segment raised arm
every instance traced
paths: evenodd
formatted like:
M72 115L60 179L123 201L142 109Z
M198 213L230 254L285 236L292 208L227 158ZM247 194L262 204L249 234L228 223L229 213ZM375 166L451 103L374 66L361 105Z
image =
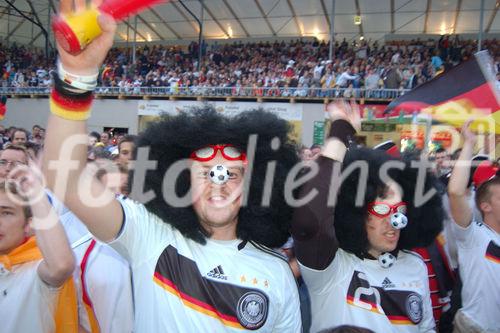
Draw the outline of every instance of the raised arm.
M27 197L32 215L30 225L36 236L36 242L44 258L38 267L38 273L41 279L47 284L53 287L60 287L66 280L72 276L75 264L75 260L64 229L59 221L58 217L48 200L45 191L35 170L38 170L34 163L30 161L30 169L19 170L14 174L13 178L19 185L23 193Z
M477 140L476 136L470 129L471 119L462 126L462 136L464 140L464 144L460 155L454 166L448 186L448 191L451 215L456 224L464 228L469 226L472 221L473 213L467 194L467 187L470 176L470 171L471 161L473 154L473 150Z
M354 103L348 104L341 102L329 106L329 111L332 122L330 133L321 155L316 162L319 168L319 172L301 187L299 194L299 199L304 197L313 191L318 191L313 199L306 204L295 209L292 221L292 234L294 238L295 253L300 263L310 268L321 270L325 269L333 260L338 247L338 243L333 225L334 207L328 206L330 188L338 184L332 183L340 180L332 177L334 169L343 161L349 141L354 135L359 125L359 110Z
M63 74L60 67L54 79L55 83L50 101L51 113L48 122L47 133L44 149L43 169L46 180L48 186L59 199L84 222L92 233L101 240L106 241L114 239L122 225L123 215L120 205L114 198L112 193L105 192L104 187L93 177L85 177L84 172L87 154L86 123L91 107L94 84L90 84L93 78L97 79L98 70L105 58L108 51L112 46L116 25L111 17L100 15L99 22L103 33L78 55L74 56L66 52L58 44L59 60L63 71L71 74L69 80ZM61 0L60 9L63 14L70 14L72 10L73 0ZM85 10L85 0L74 0L75 11ZM79 194L79 182L82 178L82 184L91 189L87 195ZM89 205L99 194L102 205ZM102 1L93 0L94 5L98 6Z

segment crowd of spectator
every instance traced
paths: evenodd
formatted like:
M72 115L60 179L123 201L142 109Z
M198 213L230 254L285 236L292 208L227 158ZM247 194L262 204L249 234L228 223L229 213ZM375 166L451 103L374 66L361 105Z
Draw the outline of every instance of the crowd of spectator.
M125 193L127 184L126 177L129 162L132 158L132 154L135 146L136 136L115 132L111 130L100 133L93 131L88 134L88 143L87 158L89 162L96 162L102 169L97 174L98 178L117 193ZM38 164L40 161L40 154L43 148L45 139L45 129L39 125L35 124L30 131L24 128L12 126L8 127L0 126L0 152L11 147L23 147L31 160ZM124 176L120 176L120 180L118 183L113 179L114 183L107 179L107 175L110 170ZM0 158L0 168L5 166L9 162Z
M462 39L456 36L443 36L438 40L389 41L382 45L377 41L365 41L349 43L345 40L335 43L335 55L332 61L328 60L329 54L329 44L315 40L302 40L246 43L238 42L223 44L202 44L202 61L198 69L198 45L194 42L187 47L177 46L145 45L138 48L133 62L130 48L115 48L110 52L100 73L99 85L105 89L114 88L123 93L140 93L142 87L158 88L162 86L164 92L170 94L205 95L221 94L237 96L332 97L359 97L359 87L367 90L388 89L402 91L412 89L448 69L471 57L477 49L476 41ZM45 60L42 51L15 45L8 47L0 45L0 62L3 73L1 80L2 86L21 87L48 87L50 83L50 71L55 68L55 59ZM483 45L498 62L500 53L497 40L485 40ZM379 92L372 92L370 97L378 97Z

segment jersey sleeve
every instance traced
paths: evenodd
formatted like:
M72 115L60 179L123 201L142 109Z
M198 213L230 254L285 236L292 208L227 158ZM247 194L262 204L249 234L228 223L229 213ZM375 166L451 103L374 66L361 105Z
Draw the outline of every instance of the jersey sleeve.
M277 325L274 327L273 332L281 332L286 333L290 332L297 333L302 333L302 328L300 304L297 285L291 271L288 267L284 267L283 298L282 308L279 316L277 319Z
M477 223L474 221L472 221L469 226L464 228L453 222L452 230L455 237L456 242L457 246L465 249L469 249L479 245L477 239Z
M92 302L97 321L98 321L101 331L112 333L129 333L133 331L133 322L134 318L131 276L128 263L124 260L112 249L106 246L99 247L99 253L95 254L100 262L94 261L89 267L89 271L87 275L91 274L90 270L95 269L99 269L93 274L106 274L109 278L101 277L97 277L86 279L90 298Z
M304 265L299 261L299 265L302 277L304 280L310 293L319 295L327 292L333 288L336 284L340 283L345 279L346 273L351 268L351 260L348 254L341 250L336 253L334 260L323 270L319 270L308 267Z
M158 247L164 245L168 238L168 236L171 231L168 226L152 213L148 212L145 206L130 199L118 198L123 210L124 221L118 236L108 244L128 261L132 267L140 264L148 260L151 256L155 254Z
M294 247L295 253L299 261L305 266L315 269L324 269L332 262L338 247L338 242L335 234L334 225L334 209L328 205L330 189L330 183L324 180L331 178L333 168L337 162L328 158L320 156L317 161L319 168L319 172L301 188L299 196L304 197L310 193L317 192L315 196L306 204L296 208L293 215L291 232L294 239Z
M312 193L312 197L306 203L295 208L291 223L291 232L294 239L294 247L297 258L303 265L316 270L323 270L332 263L339 246L334 227L334 208L330 203L331 189L337 187L341 181L340 177L333 177L335 168L340 166L344 155L331 156L341 150L341 147L334 144L329 152L323 152L330 154L330 157L320 156L316 161L319 170L302 186L299 192L299 199L307 199ZM349 146L349 142L354 136L356 131L348 121L339 118L331 124L329 138L336 139L345 145L344 149Z
M41 301L40 303L41 315L42 321L48 325L53 325L54 317L56 313L58 297L63 288L64 287L54 287L49 285L44 281L42 279L38 273L38 267L42 262L44 260L40 260L37 266L36 271L36 275L34 287L32 292L37 295Z

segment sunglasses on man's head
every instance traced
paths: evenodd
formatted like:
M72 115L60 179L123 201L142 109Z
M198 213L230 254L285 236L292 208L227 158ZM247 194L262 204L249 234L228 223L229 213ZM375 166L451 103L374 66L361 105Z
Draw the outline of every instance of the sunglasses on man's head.
M388 216L394 213L399 213L406 214L407 210L407 205L405 202L401 202L397 204L393 205L383 202L373 202L368 205L368 211L369 213L378 217L383 218Z
M228 144L219 144L217 145L209 145L194 151L191 153L190 158L197 161L204 162L212 160L216 156L218 151L220 151L222 155L226 160L233 161L239 160L246 161L246 154L241 152L241 151L232 145Z

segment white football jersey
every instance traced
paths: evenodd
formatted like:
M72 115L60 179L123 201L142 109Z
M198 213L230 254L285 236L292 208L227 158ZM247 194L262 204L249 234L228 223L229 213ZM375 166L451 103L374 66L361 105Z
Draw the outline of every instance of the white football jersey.
M245 243L240 240L218 241L208 239L206 244L202 245L184 237L180 232L151 213L142 205L127 199L120 199L125 217L121 233L110 245L126 258L131 265L134 284L135 314L135 333L166 332L240 332L247 329L259 332L301 332L301 319L297 286L287 262L272 251L251 242Z
M86 261L84 278L86 296L90 303L101 332L118 333L133 332L133 303L131 273L128 262L124 259L110 246L98 241L89 253ZM79 324L90 333L90 321L84 303L81 268L83 259L93 238L86 227L77 217L52 195L50 200L58 214L73 250L76 261L76 267L73 274L76 289L78 302Z
M319 271L300 265L302 276L309 290L311 301L312 322L311 333L343 325L353 325L373 330L375 332L397 332L401 333L434 332L434 322L428 282L427 269L422 259L415 254L399 251L396 262L390 268L383 268L377 260L361 259L356 256L339 248L333 261L325 270Z
M73 275L78 296L80 325L90 332L91 326L87 311L83 303L85 299L82 279L85 284L85 292L90 302L101 332L118 333L129 333L133 331L133 303L131 274L128 263L113 249L109 245L98 242L89 250L92 239L90 236L85 242L74 244L73 250L78 264ZM82 260L87 252L84 275L82 273Z
M54 317L60 288L54 288L46 284L38 275L38 267L42 259L13 266L9 271L0 263L0 331L5 333L32 332L49 333L55 331L55 324Z
M500 238L499 234L492 230L483 223L472 222L467 228L463 228L454 223L454 230L458 248L458 255L460 276L463 282L462 293L462 307L461 311L471 320L475 322L487 332L500 332Z

